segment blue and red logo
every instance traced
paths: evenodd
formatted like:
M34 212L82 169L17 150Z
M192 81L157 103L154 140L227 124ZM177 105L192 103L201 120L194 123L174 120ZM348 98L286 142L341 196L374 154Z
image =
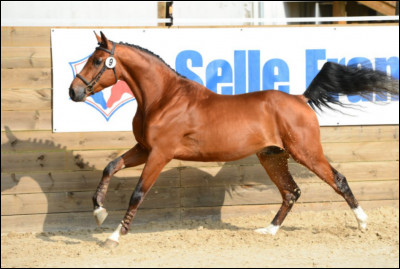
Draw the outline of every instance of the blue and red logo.
M134 101L135 99L128 85L124 81L118 80L118 82L112 86L104 89L101 91L87 98L86 99L85 103L92 107L100 113L107 121L122 107L128 103ZM69 62L73 73L74 79L76 75L82 69L90 56L90 55L78 61Z

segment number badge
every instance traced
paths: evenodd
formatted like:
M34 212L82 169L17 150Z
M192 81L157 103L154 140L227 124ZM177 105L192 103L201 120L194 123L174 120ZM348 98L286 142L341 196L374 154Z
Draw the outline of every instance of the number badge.
M109 68L114 68L116 64L116 61L114 57L108 57L105 62L106 67Z

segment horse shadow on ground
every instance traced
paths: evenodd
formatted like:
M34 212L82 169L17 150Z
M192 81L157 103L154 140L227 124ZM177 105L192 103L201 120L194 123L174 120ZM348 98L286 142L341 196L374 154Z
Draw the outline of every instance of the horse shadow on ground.
M11 200L19 196L20 207L31 206L35 203L39 203L43 206L40 212L25 213L27 217L22 217L17 220L29 222L29 214L40 214L44 217L42 232L37 234L38 239L53 241L52 237L61 234L75 240L84 226L88 232L88 241L99 241L91 234L109 232L115 229L127 209L130 197L139 178L140 172L134 177L121 176L117 173L113 176L107 196L105 206L110 213L102 227L97 228L93 217L92 196L101 177L103 168L99 169L87 162L78 154L74 154L72 150L67 150L66 147L49 140L44 141L35 139L19 140L18 135L5 126L7 141L2 141L2 153L9 153L2 158L1 165L2 177L1 184L2 202L12 204ZM197 220L201 221L201 228L214 229L244 230L242 228L223 222L221 218L221 209L227 196L232 194L236 187L229 184L223 184L216 188L209 188L205 187L205 191L212 190L212 215L203 215L192 219L168 220L168 211L166 215L167 221L162 221L159 217L149 222L148 227L143 228L147 221L136 222L140 217L141 207L139 207L138 214L131 226L131 232L146 232L181 229L195 229L199 227ZM230 172L232 168L224 164L216 174L212 175L198 168L192 167L185 168L181 167L175 168L162 172L158 178L174 178L180 170L189 169L196 178L191 180L205 180L222 181ZM74 169L70 172L59 172L56 167L52 167L51 155L46 155L50 152L65 156L65 160L73 160ZM70 226L66 228L66 224L58 226L57 222L61 222L56 217L64 214L68 215L73 219L68 222ZM2 216L23 215L15 211L3 210L2 204ZM210 199L200 194L195 197L197 205L207 204L201 199ZM23 152L23 162L14 156L7 160L9 155L17 155ZM63 201L73 204L71 209L63 208ZM80 223L80 227L73 227L75 218ZM265 174L264 179L266 184L272 184ZM143 206L147 199L151 199L151 192L143 202ZM36 168L28 169L33 163ZM19 150L19 145L23 145L23 150ZM165 192L168 192L168 188L164 186ZM80 192L80 185L84 191ZM69 186L74 188L68 191ZM25 187L20 185L28 183ZM152 201L147 201L148 205Z

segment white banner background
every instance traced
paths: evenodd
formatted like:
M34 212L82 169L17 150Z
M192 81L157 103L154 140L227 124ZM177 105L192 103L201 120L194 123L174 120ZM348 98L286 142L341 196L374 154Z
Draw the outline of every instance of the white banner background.
M392 63L386 70L398 75L399 43L399 26L348 26L346 27L278 27L256 28L208 28L160 29L103 29L103 33L111 40L117 42L122 41L141 46L154 52L173 68L180 70L188 77L195 76L207 86L215 87L215 91L231 93L262 89L266 87L288 91L292 94L302 94L306 88L307 72L309 77L329 59L346 65L356 61L366 64L370 63L373 68L385 61ZM116 88L103 90L100 97L90 98L84 103L76 103L69 98L68 89L76 73L84 66L85 60L95 49L97 42L92 29L53 29L51 34L53 67L53 132L119 131L127 131L132 129L132 119L136 111L137 104L133 97L125 89L125 93L115 94ZM399 124L399 102L387 100L374 103L362 101L355 102L355 109L340 110L346 114L327 110L318 114L321 125ZM349 103L348 98L344 96L341 100ZM120 81L117 88L124 88ZM223 82L215 84L218 79Z

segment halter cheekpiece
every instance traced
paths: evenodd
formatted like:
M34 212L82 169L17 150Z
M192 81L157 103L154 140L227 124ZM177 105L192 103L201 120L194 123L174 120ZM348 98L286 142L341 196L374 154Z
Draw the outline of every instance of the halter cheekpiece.
M98 82L100 78L107 68L108 69L112 69L114 73L115 79L115 84L118 81L115 69L116 63L116 59L112 56L114 56L114 54L116 43L112 42L113 46L111 51L105 48L100 46L95 48L97 49L95 50L102 50L110 54L110 55L105 61L104 65L97 75L89 82L79 74L75 75L85 83L87 87L86 88L89 93L94 94L93 89L94 85Z

